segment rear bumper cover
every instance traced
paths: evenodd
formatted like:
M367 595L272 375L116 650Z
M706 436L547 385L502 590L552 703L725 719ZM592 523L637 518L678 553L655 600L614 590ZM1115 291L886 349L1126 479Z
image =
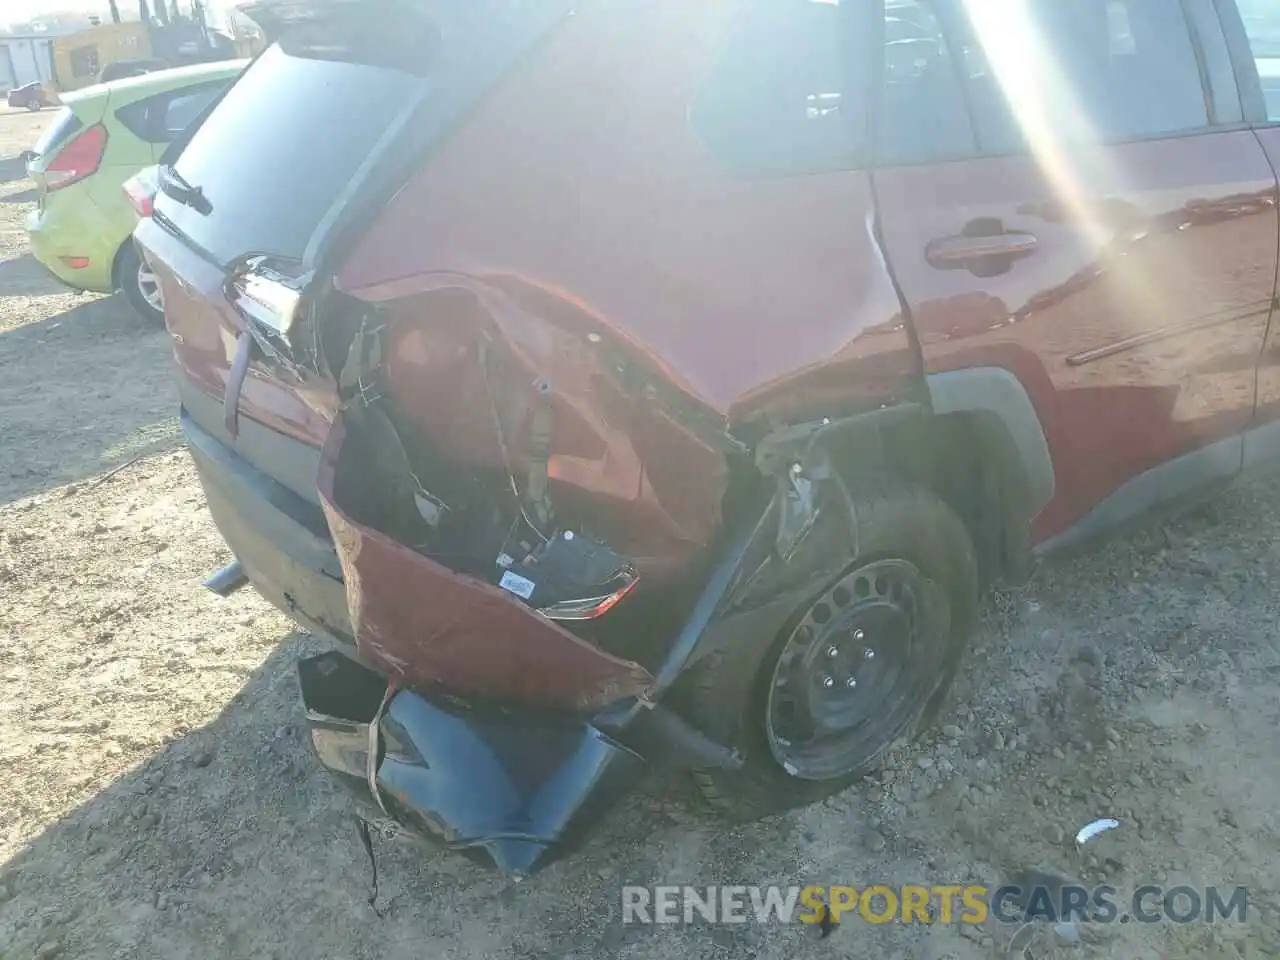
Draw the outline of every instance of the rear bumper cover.
M320 761L365 802L371 801L397 821L482 864L516 877L539 871L571 849L600 815L634 785L645 769L642 757L582 720L518 710L481 709L400 690L380 710L387 681L335 651L299 662L299 678L313 745Z
M76 291L114 292L112 269L115 251L127 236L113 239L118 232L100 212L86 192L78 191L80 183L66 188L67 196L46 196L44 208L30 211L24 219L24 228L28 236L33 256L51 276ZM77 270L67 266L60 257L87 257L90 261L89 266ZM109 237L115 244L114 248L104 239Z
M478 710L404 690L389 698L378 718L388 679L335 651L299 662L299 679L313 745L319 761L358 795L413 831L510 875L528 875L562 855L607 808L636 782L645 761L586 721L530 710ZM324 633L354 648L341 569L320 508L263 473L200 427L184 408L181 424L214 520L258 592L306 628ZM374 771L369 770L370 743L378 745Z
M321 509L260 471L197 424L184 407L180 417L181 427L197 470L213 520L259 593L306 629L325 634L345 644L354 644L339 563ZM297 443L281 436L280 444Z
M300 684L314 747L320 762L356 792L407 828L512 876L529 875L571 850L608 809L639 780L648 758L688 766L739 766L740 759L661 706L622 700L590 716L528 706L483 706L406 689L388 691L388 678L335 650L299 663ZM304 626L355 648L339 560L319 506L272 479L197 423L184 406L180 421L216 524L257 591ZM652 691L656 697L674 679L716 606L709 595L699 604ZM716 575L707 590L723 590L724 574ZM370 744L377 749L371 769ZM297 442L280 436L281 446ZM741 624L729 628L739 637Z

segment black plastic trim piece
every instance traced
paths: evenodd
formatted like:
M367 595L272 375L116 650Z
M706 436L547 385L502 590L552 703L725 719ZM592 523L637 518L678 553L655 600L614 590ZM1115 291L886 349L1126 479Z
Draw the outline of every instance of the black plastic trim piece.
M316 486L320 455L320 449L279 433L241 413L236 436L232 437L225 424L224 401L201 391L187 376L178 371L178 389L181 406L202 432L272 479L318 508L319 498Z
M1245 121L1252 123L1267 123L1268 117L1265 96L1245 25L1235 0L1214 0L1215 5L1235 72Z
M286 541L290 544L287 552L295 561L312 570L322 572L340 582L342 576L327 523L321 510L248 463L196 424L184 409L180 416L180 426L205 481L207 471L215 471L210 475L237 506L242 518L264 533L275 532L273 540L284 551Z
M1246 445L1242 434L1208 444L1154 467L1127 481L1069 528L1037 545L1033 551L1038 558L1073 550L1114 535L1158 506L1195 498L1216 485L1228 483L1240 473Z
M1015 375L1009 371L999 367L978 367L928 375L926 381L934 413L939 415L968 412L981 412L994 415L1004 426L1015 448L1027 482L1030 516L1034 516L1052 499L1055 489L1054 466L1042 426L1028 393Z

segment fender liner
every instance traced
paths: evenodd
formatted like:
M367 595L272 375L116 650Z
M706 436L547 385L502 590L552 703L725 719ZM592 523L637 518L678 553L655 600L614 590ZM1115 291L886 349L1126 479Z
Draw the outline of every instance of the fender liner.
M1025 388L1014 374L1000 367L977 367L926 375L926 382L934 414L978 412L994 415L1005 428L1014 447L1026 481L1030 516L1037 514L1053 497L1055 490L1055 474L1047 441L1037 413Z

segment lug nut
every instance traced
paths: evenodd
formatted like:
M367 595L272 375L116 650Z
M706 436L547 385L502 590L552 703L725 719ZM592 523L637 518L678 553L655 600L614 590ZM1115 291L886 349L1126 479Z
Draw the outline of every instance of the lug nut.
M833 688L835 684L834 679L830 676L824 676L822 683L825 689L829 689Z
M838 646L832 645L827 648L826 654L830 658L834 658L838 656L839 651Z
M869 660L874 659L875 655L874 649L868 647L863 649L863 658Z
M849 677L846 682L846 686L850 689L856 688L857 684L857 680L853 677Z
M865 635L863 630L859 628L853 631L852 636L855 641L861 641L864 639Z

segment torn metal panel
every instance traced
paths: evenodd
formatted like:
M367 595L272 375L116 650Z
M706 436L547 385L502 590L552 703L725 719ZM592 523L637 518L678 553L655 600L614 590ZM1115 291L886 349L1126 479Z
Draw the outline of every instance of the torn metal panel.
M352 516L335 495L335 471L348 431L343 414L334 422L320 462L319 493L341 563L351 621L362 658L384 670L397 684L512 701L585 710L641 692L653 679L645 669L588 644L541 615L507 591L476 578L460 574Z
M319 759L361 798L380 807L404 826L512 875L528 875L564 853L642 775L643 759L589 723L531 712L486 711L399 690L388 697L385 681L341 654L329 653L300 661L299 676L312 739Z
M538 481L545 478L545 495L560 516L588 524L605 542L642 563L680 566L708 544L720 524L720 504L729 478L725 453L733 449L722 418L703 409L656 370L646 368L617 336L587 315L532 309L498 288L468 278L440 276L433 291L386 304L385 387L410 422L431 441L441 457L463 467L509 470L522 484L532 503L544 499Z

